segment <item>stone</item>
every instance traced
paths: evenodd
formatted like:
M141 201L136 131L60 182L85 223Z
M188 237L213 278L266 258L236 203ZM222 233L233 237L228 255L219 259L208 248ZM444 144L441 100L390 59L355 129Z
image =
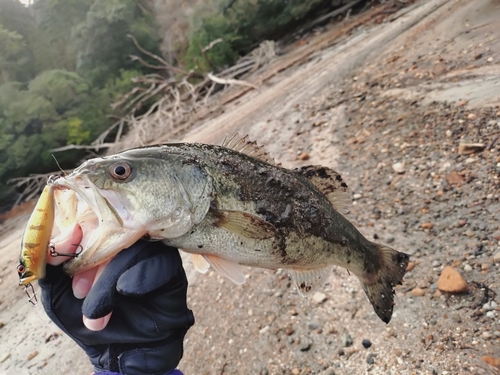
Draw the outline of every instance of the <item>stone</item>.
M414 262L410 261L407 266L406 271L407 272L409 272L415 268L416 264L416 262Z
M373 365L375 362L374 357L376 356L372 353L369 353L366 358L366 362L371 365Z
M372 344L370 340L366 339L363 339L362 342L363 347L367 349L371 347Z
M461 276L459 272L450 266L446 266L443 270L437 282L437 286L440 291L450 293L464 293L469 291L469 287L465 279Z
M353 344L353 340L350 334L349 333L345 333L342 340L343 344L344 347L348 347L352 345Z
M433 224L429 222L425 222L421 224L422 229L431 229L433 228Z
M318 321L312 320L314 321L311 321L307 323L307 327L311 330L315 330L319 328L320 327L320 323Z
M484 304L482 308L486 311L496 310L495 309L497 308L498 304L496 302L492 300Z
M305 351L309 351L312 346L313 342L311 338L307 337L301 337L299 347L300 351L305 352Z
M324 293L320 292L315 292L313 296L312 297L313 301L318 304L323 303L326 299L326 295Z
M30 353L27 358L28 362L29 361L38 355L40 353L37 351L33 351L35 352Z
M480 358L491 366L498 368L500 368L500 358L496 357L488 356L484 356Z
M6 361L10 356L10 353L6 353L0 357L0 363L2 363Z
M486 148L486 145L482 143L460 143L459 146L459 154L464 155L469 155L477 152L482 151Z
M394 164L393 163L392 167L395 172L399 174L404 174L405 172L405 166L404 162L399 162Z
M310 157L309 153L305 152L303 152L299 155L298 159L303 161L308 160Z
M421 288L419 287L415 287L417 288L414 288L411 292L413 296L415 296L420 297L425 295L425 291Z

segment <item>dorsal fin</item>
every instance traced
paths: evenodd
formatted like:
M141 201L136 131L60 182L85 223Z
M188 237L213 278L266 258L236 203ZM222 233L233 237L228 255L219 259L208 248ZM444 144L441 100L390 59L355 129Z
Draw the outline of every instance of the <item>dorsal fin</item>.
M248 135L241 137L236 133L230 138L225 137L223 142L221 146L237 151L271 164L276 164L273 158L264 150L263 146L259 146L256 141L251 141L248 139Z
M332 205L338 212L343 213L347 212L351 202L351 199L347 184L343 180L340 174L329 168L321 166L305 166L300 168L296 168L294 171L307 178L318 190L324 194Z

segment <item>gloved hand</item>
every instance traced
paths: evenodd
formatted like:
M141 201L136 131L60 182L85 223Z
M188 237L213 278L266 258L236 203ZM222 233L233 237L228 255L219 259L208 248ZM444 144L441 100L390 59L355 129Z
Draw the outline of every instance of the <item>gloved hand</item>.
M167 374L175 369L182 357L184 335L194 323L194 318L186 303L187 281L178 250L157 242L139 241L131 247L122 251L105 267L84 299L79 299L74 296L72 288L72 280L63 270L61 265L57 266L47 265L47 273L45 278L38 281L42 290L41 301L48 315L58 326L84 349L97 371L119 372L124 375L149 374ZM112 312L112 317L101 331L90 330L84 325L82 314L91 320L103 317Z

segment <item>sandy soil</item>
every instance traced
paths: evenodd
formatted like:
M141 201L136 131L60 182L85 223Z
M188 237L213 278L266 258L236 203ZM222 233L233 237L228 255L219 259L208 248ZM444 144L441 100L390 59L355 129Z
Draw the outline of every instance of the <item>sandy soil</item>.
M277 70L286 60L300 55L298 62L261 83L260 88L225 104L221 115L207 120L186 136L185 140L218 143L226 134L247 133L266 147L273 157L287 167L314 164L330 165L341 173L351 189L354 204L347 216L367 237L413 255L414 267L397 290L395 312L389 325L384 325L375 315L356 278L337 268L319 299L301 298L292 286L286 272L246 268L247 283L239 287L215 274L196 275L188 261L185 266L190 279L189 304L196 316L196 324L188 333L181 368L186 374L486 374L498 372L481 357L500 358L499 284L500 258L500 141L500 60L500 2L496 0L419 1L394 13L388 3L301 40L268 68ZM48 320L40 306L32 308L17 285L15 268L25 216L4 224L0 245L0 374L88 374L91 370L83 353ZM471 290L463 294L440 293L436 281L447 264L461 272ZM486 150L468 155L458 154L459 142L485 143Z

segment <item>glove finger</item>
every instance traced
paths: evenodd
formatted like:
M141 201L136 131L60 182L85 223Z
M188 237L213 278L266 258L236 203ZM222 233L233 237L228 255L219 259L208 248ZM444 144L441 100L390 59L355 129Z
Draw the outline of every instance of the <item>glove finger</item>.
M136 264L126 271L118 278L117 289L121 294L129 296L141 296L159 288L169 282L173 277L177 277L181 273L182 263L178 250L174 248L166 246L160 242L152 242L142 251L147 253L147 257Z
M116 288L117 282L120 276L129 268L137 262L141 260L146 254L142 254L142 250L146 247L148 243L144 241L139 241L127 249L123 250L116 255L102 271L102 273L95 281L91 289L85 299L82 308L83 315L90 319L95 319L103 317L111 312L119 301L121 297Z

